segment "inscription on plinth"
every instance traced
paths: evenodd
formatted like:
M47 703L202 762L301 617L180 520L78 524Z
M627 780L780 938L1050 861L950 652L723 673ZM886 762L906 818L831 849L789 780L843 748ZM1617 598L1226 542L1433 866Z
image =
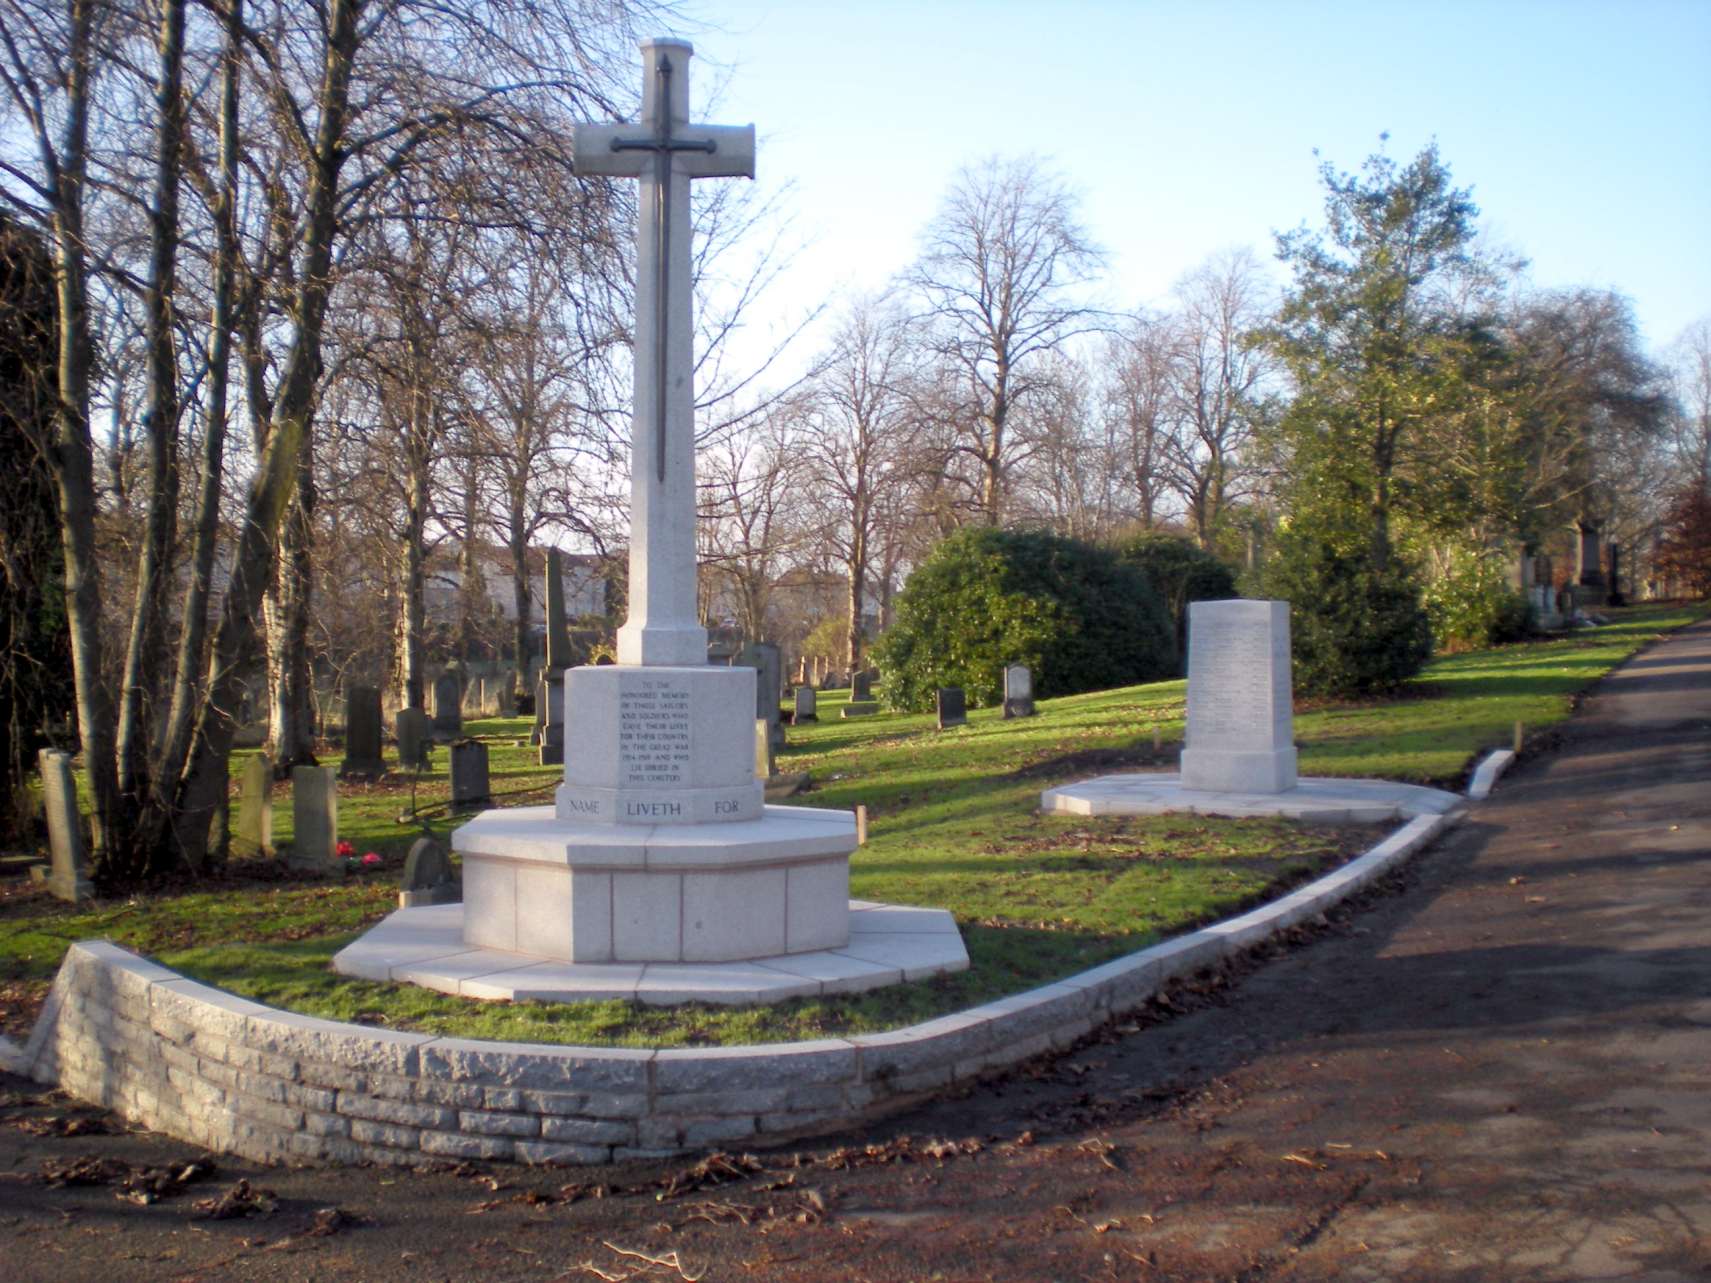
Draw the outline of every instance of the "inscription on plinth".
M628 672L620 677L618 732L620 788L688 785L692 762L691 699L687 682L665 675ZM628 803L632 806L674 806L670 803ZM643 818L643 812L632 812L633 818Z

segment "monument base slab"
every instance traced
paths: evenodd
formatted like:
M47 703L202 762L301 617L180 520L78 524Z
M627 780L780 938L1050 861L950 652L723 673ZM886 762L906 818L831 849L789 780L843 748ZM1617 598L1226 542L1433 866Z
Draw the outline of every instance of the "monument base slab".
M1381 823L1428 814L1448 814L1457 811L1466 800L1456 794L1427 787L1383 780L1310 777L1300 778L1293 787L1277 792L1226 792L1188 788L1177 773L1151 772L1102 776L1044 791L1041 795L1042 812L1085 816L1183 813L1240 818L1276 815L1306 823L1345 824Z
M1184 749L1180 756L1182 788L1193 790L1240 793L1280 793L1294 787L1297 782L1297 750L1292 746L1266 750Z
M848 811L770 806L755 820L699 824L617 825L559 818L553 807L514 808L486 812L452 833L451 845L463 857L463 940L471 947L511 951L547 959L592 963L730 961L843 947L848 941L848 858L857 846L855 819Z

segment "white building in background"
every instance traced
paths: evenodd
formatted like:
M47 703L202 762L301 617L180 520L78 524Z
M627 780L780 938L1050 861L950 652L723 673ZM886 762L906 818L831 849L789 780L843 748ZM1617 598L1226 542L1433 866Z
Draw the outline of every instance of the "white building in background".
M608 613L608 585L603 570L610 562L592 554L566 553L561 555L566 616L571 619ZM430 623L449 624L456 622L463 574L455 551L448 551L445 556L433 559L424 588L424 606ZM515 622L517 614L509 549L489 545L477 552L482 598L506 622ZM531 547L526 554L529 590L529 620L538 629L544 629L546 590L546 549Z

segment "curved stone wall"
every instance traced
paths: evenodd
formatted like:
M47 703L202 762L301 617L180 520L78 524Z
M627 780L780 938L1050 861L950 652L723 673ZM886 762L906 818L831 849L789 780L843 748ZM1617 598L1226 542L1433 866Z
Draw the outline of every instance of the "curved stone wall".
M833 1130L1049 1049L1067 1046L1101 1023L1142 1003L1170 980L1215 963L1327 909L1401 862L1459 817L1457 813L1416 818L1361 857L1269 905L1039 989L908 1028L844 1039L732 1048L646 1050L497 1043L385 1030L295 1015L226 994L104 942L81 942L70 949L27 1046L13 1060L22 1071L156 1131L254 1160L413 1163L441 1157L589 1164L713 1147L740 1146Z

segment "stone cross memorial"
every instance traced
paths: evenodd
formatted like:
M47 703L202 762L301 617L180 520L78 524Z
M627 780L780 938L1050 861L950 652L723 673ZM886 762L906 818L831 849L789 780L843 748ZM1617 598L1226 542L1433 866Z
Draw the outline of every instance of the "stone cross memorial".
M1189 606L1187 725L1180 774L1183 789L1243 793L1281 793L1297 786L1297 757L1293 739L1289 605L1286 601L1227 600L1192 602Z
M688 69L693 49L682 40L645 39L641 123L576 125L572 146L578 174L639 179L628 619L618 631L616 665L575 667L564 673L564 776L552 809L489 811L453 834L453 846L464 856L464 941L473 945L580 962L723 961L839 947L849 940L848 857L856 843L849 813L803 808L766 808L756 764L757 669L709 665L697 598L690 184L700 178L754 176L754 129L689 123Z

